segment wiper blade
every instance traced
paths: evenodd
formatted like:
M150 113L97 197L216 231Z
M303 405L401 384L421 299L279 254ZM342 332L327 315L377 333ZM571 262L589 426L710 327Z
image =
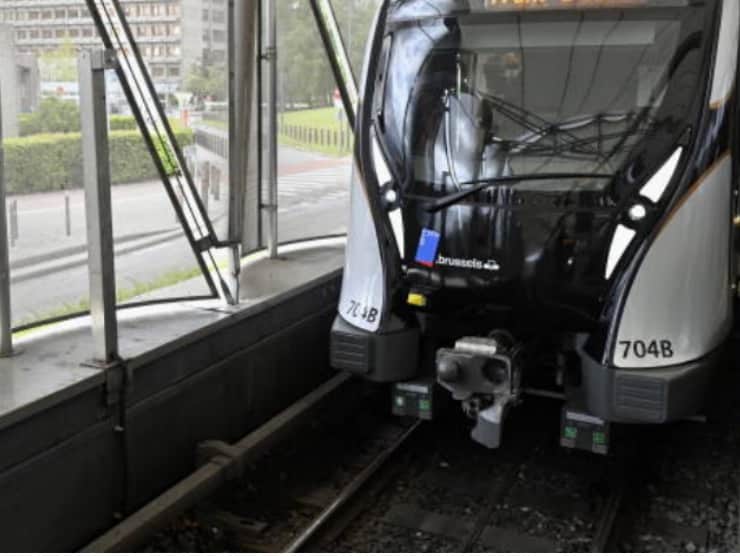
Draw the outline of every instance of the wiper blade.
M476 187L457 193L452 194L435 200L425 211L432 213L438 212L458 203L465 199L491 187L507 184L513 184L526 181L547 181L561 179L595 179L610 180L614 178L615 174L593 173L545 173L541 174L537 174L513 176L507 176L464 183L460 185L476 185Z

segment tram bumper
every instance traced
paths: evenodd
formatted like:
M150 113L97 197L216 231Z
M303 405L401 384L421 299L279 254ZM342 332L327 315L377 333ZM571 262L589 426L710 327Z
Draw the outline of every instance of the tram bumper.
M675 366L635 370L614 368L601 365L585 353L581 353L582 369L582 383L579 390L589 412L607 421L619 423L637 423L660 424L696 416L702 409L711 380L719 365L722 355L720 349L699 360Z
M372 381L385 383L396 382L414 378L418 375L419 330L415 328L405 328L385 333L372 333L353 326L344 320L341 316L337 316L331 329L330 358L332 367L352 372Z

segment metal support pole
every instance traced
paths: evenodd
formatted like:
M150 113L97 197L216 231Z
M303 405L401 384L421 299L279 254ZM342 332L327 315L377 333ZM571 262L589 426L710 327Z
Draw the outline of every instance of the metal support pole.
M10 228L11 246L15 246L15 244L19 237L18 210L18 203L16 198L11 202L10 211Z
M65 228L67 237L71 236L71 219L70 200L69 195L65 193L64 203L65 201Z
M11 303L10 290L10 274L6 200L6 188L4 172L4 158L1 98L0 101L0 226L0 357L9 357L13 355Z
M265 0L265 34L263 59L267 67L265 85L266 89L267 113L267 137L264 169L268 196L266 207L268 214L268 234L267 243L270 258L276 259L278 255L278 190L277 169L278 165L277 138L277 33L276 0Z
M82 51L79 57L80 104L83 160L83 172L86 208L90 290L90 301L93 337L94 359L104 364L115 363L118 359L118 336L116 312L116 300L110 166L107 124L105 70L115 68L116 58L114 51Z

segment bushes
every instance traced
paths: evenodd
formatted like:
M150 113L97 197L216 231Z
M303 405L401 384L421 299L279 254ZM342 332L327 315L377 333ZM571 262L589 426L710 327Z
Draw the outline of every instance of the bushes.
M39 192L79 187L82 185L82 164L81 137L79 133L44 134L14 139L8 139L4 142L6 187L9 193L24 193ZM123 130L110 132L111 168L113 184L118 184L159 178L157 171L141 136L137 130ZM188 129L176 128L175 134L181 147L191 144L193 140L193 131Z
M80 130L80 115L78 106L75 102L63 100L55 97L47 97L42 100L37 110L30 114L24 114L19 117L19 132L21 136L27 136L45 133L65 133L76 132Z
M138 124L133 116L117 115L111 115L109 118L109 126L111 131L134 130L138 129Z
M64 133L74 133L80 131L80 116L79 109L75 102L62 100L54 97L43 98L36 112L19 115L19 136L24 137L41 134ZM138 126L134 117L127 115L110 115L109 120L110 131L136 130ZM176 126L179 122L171 121L171 125Z

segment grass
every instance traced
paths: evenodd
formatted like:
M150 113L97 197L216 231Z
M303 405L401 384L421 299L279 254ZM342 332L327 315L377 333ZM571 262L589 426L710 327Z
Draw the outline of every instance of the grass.
M132 287L118 289L116 297L118 305L154 291L179 284L202 275L200 268L196 267L188 270L177 270L166 272L154 280L147 282L135 282ZM60 318L68 315L90 311L90 301L88 297L75 302L66 303L54 309L40 313L35 313L33 317L27 319L15 326L24 326L36 322ZM14 334L14 338L20 338L29 333L38 331L45 326L38 326Z
M296 126L313 129L327 130L331 133L349 129L345 120L341 122L337 117L337 111L334 107L293 111L280 113L279 118L283 126ZM299 141L281 133L279 137L279 144L332 156L345 156L350 153L336 145L324 145Z
M284 112L278 116L280 122L286 125L293 125L323 129L328 129L334 131L340 131L347 128L346 118L341 122L337 117L337 109L333 107L303 110Z
M299 110L282 112L278 116L279 122L284 126L297 126L306 128L341 132L348 129L346 120L340 121L337 117L337 110L333 106L323 108ZM351 152L332 145L323 145L296 140L282 133L278 139L280 145L332 156L346 156ZM228 129L228 122L220 120L206 119L203 124L225 131Z
M203 119L202 123L211 127L222 130L228 130L228 122L220 120L208 119Z

